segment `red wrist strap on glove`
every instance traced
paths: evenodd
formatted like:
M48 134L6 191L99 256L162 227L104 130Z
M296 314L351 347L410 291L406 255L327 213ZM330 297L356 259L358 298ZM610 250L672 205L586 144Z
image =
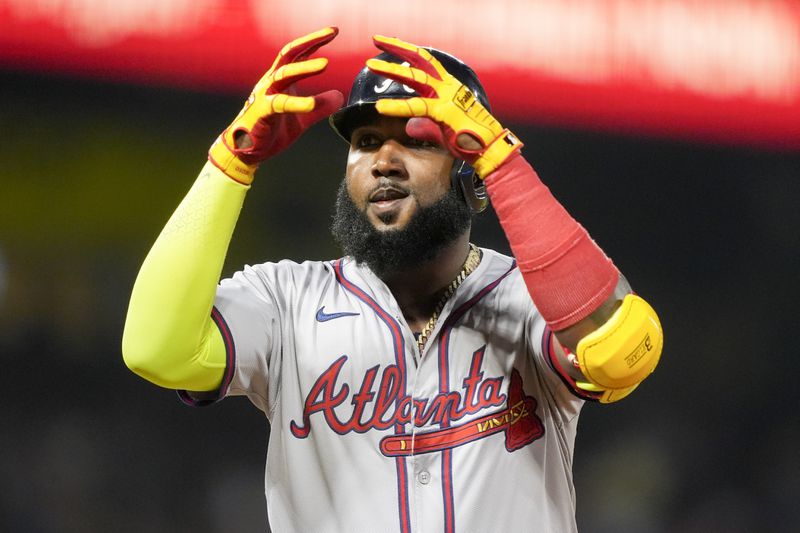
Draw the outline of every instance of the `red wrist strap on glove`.
M553 196L530 165L521 155L517 153L485 178L488 194L509 242L534 303L553 331L562 330L589 316L611 295L619 279L619 272L610 260L591 238L586 231Z

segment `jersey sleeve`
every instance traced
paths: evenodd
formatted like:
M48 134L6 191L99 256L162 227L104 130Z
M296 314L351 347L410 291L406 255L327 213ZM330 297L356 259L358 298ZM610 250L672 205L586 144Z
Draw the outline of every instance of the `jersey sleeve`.
M212 318L220 332L225 346L226 358L226 367L220 388L210 393L180 391L179 395L184 402L194 406L207 405L228 396L245 395L261 410L269 415L271 409L270 392L270 382L274 373L270 371L272 365L278 363L274 354L280 354L281 326L281 317L285 310L284 299L279 288L279 274L275 264L269 263L261 265L250 266L221 281L218 287L212 311Z
M271 420L280 394L284 363L294 357L297 338L304 335L300 317L308 318L308 310L331 286L333 275L329 264L317 261L307 261L299 264L287 259L276 263L266 263L247 267L221 282L217 289L212 315L224 341L227 363L221 387L212 394L184 392L180 394L182 400L192 405L206 405L228 396L245 396Z
M582 390L577 385L575 379L571 377L567 371L563 366L561 361L557 354L557 347L558 341L550 327L545 323L542 325L537 323L535 317L529 325L530 339L536 339L535 344L529 347L538 359L537 363L557 377L567 390L574 396L582 400L595 401L599 398L599 394Z
M520 283L517 292L530 302L526 316L525 332L527 349L540 377L542 384L549 392L553 401L557 404L565 422L569 421L577 415L585 400L590 399L578 393L577 389L569 382L559 370L557 358L555 354L553 343L557 342L551 330L530 299L524 284Z

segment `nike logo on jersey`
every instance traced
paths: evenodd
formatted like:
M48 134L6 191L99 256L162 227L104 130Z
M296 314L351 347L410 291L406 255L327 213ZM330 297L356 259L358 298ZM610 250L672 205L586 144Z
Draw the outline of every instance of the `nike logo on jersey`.
M335 319L347 316L355 316L361 314L356 312L346 312L324 313L324 305L316 312L316 320L319 322L324 322Z

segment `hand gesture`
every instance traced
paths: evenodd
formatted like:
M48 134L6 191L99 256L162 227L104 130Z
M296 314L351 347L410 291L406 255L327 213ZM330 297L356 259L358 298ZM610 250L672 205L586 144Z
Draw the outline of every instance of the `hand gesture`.
M233 179L244 184L250 184L259 163L273 156L289 146L311 125L340 108L343 102L343 95L338 90L329 90L313 96L298 96L293 85L304 78L321 73L327 68L328 62L326 58L308 59L312 54L335 38L338 33L337 27L328 27L294 40L283 47L271 67L258 82L235 120L218 138L209 150L209 160Z
M470 163L483 179L522 147L522 143L508 130L503 128L467 87L445 70L441 63L424 48L393 38L376 35L372 38L375 46L406 61L407 65L371 59L366 62L368 68L374 72L408 86L415 90L420 96L408 99L381 99L376 104L377 111L385 115L410 118L406 130L410 136L446 146L454 156Z

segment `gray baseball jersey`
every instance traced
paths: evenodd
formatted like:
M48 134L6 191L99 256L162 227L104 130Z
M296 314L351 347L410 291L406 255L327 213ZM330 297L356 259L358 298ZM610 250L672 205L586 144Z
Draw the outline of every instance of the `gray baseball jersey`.
M229 360L220 395L246 395L268 418L270 425L265 481L270 526L275 532L467 532L512 531L563 532L576 531L572 460L578 414L583 403L559 377L552 355L552 334L536 310L512 258L484 248L482 262L448 301L422 354L390 290L372 271L348 258L327 262L278 262L249 267L219 284L213 315L225 338Z

